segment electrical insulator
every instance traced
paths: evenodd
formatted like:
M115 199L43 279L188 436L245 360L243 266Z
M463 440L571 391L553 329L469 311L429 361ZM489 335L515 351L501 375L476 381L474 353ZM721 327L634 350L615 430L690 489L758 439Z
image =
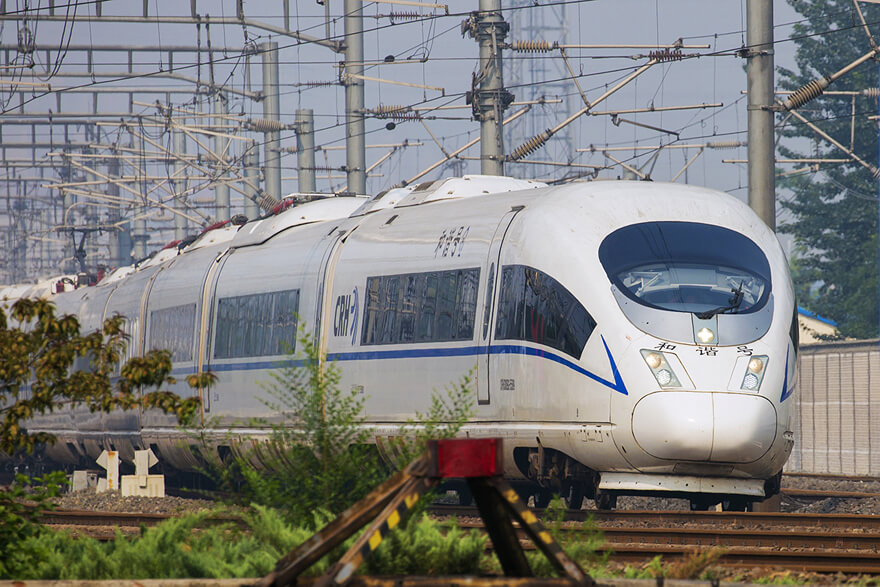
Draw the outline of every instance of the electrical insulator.
M674 49L670 48L664 48L666 49L652 51L648 54L650 59L660 62L665 62L678 61L682 60L683 56L681 49L677 48Z
M24 24L22 28L18 29L18 52L21 54L25 54L29 55L34 53L35 49L35 37L33 32Z
M783 107L787 110L793 110L798 108L810 101L821 95L828 86L830 82L827 78L822 78L817 80L813 80L790 95L788 99L783 102Z
M281 203L279 200L269 194L263 192L260 197L259 204L260 208L267 211L270 211Z
M400 105L379 105L378 107L371 111L376 118L389 119L400 121L414 120L418 120L419 116L418 113L410 111L408 106Z
M877 99L880 94L880 88L869 88L861 91L862 95L870 98Z
M551 43L547 41L535 40L527 40L525 41L516 41L510 46L513 51L522 52L531 52L535 53L540 52L548 52L554 49L557 45L557 43Z
M405 12L391 12L386 15L389 19L393 21L416 20L424 17L417 12Z
M277 132L285 129L286 125L278 121L266 119L247 119L247 129L259 132Z
M308 81L295 84L293 85L300 87L318 88L319 87L328 87L332 86L339 85L339 81Z
M714 142L707 142L707 148L714 149L733 149L738 147L745 146L745 143L741 141L718 141Z
M516 161L525 157L534 152L545 144L549 140L553 133L549 129L538 135L531 138L525 143L517 148L510 156L510 160Z

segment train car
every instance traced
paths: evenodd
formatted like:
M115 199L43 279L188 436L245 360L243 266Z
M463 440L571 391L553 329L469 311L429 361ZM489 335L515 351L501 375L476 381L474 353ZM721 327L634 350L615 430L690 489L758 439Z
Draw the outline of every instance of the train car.
M100 285L56 296L60 308L82 315L90 327L114 313L123 314L133 335L133 354L155 347L172 349L176 375L211 370L220 381L202 400L204 413L225 423L214 448L227 451L230 437L251 438L267 433L251 424L253 417L272 417L262 401L263 387L295 341L297 321L314 334L322 351L341 368L342 387L363 395L368 426L377 443L399 434L401 425L429 407L432 392L475 372L476 413L461 434L504 437L505 473L511 480L532 485L539 505L557 491L578 507L586 496L603 508L614 508L617 495L665 495L689 498L696 509L720 503L739 510L778 491L780 473L793 445L791 408L797 381L796 307L786 259L773 232L742 202L724 193L686 185L620 181L580 183L557 186L509 178L464 175L391 191L372 198L333 197L296 205L267 218L206 233L196 241ZM187 470L198 462L169 417L148 413L53 428L65 453L94 457L102 446L126 452L148 446L173 466Z

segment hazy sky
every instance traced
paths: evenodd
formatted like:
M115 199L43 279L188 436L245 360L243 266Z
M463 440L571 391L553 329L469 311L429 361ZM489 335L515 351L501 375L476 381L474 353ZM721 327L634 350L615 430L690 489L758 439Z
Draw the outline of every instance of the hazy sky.
M534 39L560 40L559 22L565 20L568 44L639 44L670 43L681 37L687 44L707 44L711 48L684 50L684 54L705 56L656 66L594 109L598 111L722 103L721 108L621 115L622 118L680 133L673 135L620 122L616 127L609 116L583 117L570 126L575 148L744 140L746 127L743 60L730 55L710 56L738 48L744 43L745 2L670 0L595 0L519 8L503 2L506 18L517 23L507 41ZM476 67L477 43L460 34L461 13L477 8L477 1L450 3L451 16L443 16L443 11L388 4L364 3L365 59L382 61L387 55L424 62L373 67L366 74L374 77L443 88L443 91L367 82L367 109L390 104L418 106L462 105ZM71 38L73 44L204 45L242 47L245 35L254 43L276 40L281 47L281 108L284 121L291 121L296 108L314 109L318 145L343 146L344 99L340 86L309 88L301 84L337 81L340 55L317 45L303 44L254 27L151 24L107 24L96 18L94 4L78 7ZM424 147L400 150L375 170L378 175L369 181L370 192L387 188L437 160L443 154L420 122L399 123L393 131L385 130L386 120L367 120L368 144L423 141ZM647 60L640 49L569 50L568 54L587 98L591 101ZM744 166L719 163L721 158L745 158L745 149L704 153L688 170L687 181L738 193L745 185ZM479 124L470 119L469 109L429 112L426 124L448 151L478 135ZM505 60L529 81L546 75L547 81L558 80L565 69L558 53L526 54L505 52ZM557 94L565 103L534 108L532 118L552 125L583 106L573 84L566 91L557 82L546 88L551 97ZM316 36L324 36L324 8L312 1L290 2L290 26ZM241 89L247 87L246 62L233 52L215 53L214 80ZM249 0L244 3L247 18L283 27L283 2ZM654 179L671 179L697 150L678 151L660 155L652 168ZM60 23L29 23L38 43L63 45L65 31ZM150 16L189 15L190 2L149 0ZM146 72L169 68L167 54L134 53L135 71ZM774 2L777 40L787 39L795 15L785 2ZM97 70L112 72L126 71L128 59L124 53L94 53ZM198 13L215 18L235 16L234 1L197 2ZM141 3L113 1L103 3L104 15L140 14ZM85 53L69 50L59 68L60 73L84 72ZM231 110L255 117L262 116L260 103L234 96ZM331 0L331 35L342 36L342 1ZM127 99L105 95L100 98L100 110L127 111ZM27 103L28 111L58 110L54 95ZM597 153L576 154L575 162L601 165L614 163ZM171 86L170 80L142 78L114 85ZM791 65L791 44L777 43L776 62ZM571 156L552 147L529 157L540 161ZM209 66L192 67L177 71L192 78L209 79ZM258 58L253 59L250 75L251 89L260 89L261 75ZM2 42L16 42L17 23L3 23ZM65 96L63 106L65 110L90 108L89 102ZM514 164L507 166L507 174L535 175L535 168ZM417 12L424 16L417 21L385 17L391 12ZM53 86L90 83L88 78L52 78ZM511 131L530 136L533 124L522 118ZM342 150L327 154L331 167L345 163ZM285 176L294 176L295 155L284 158ZM511 88L519 100L530 95L533 85ZM540 176L552 179L566 172L541 167ZM173 104L192 103L192 95L172 94ZM466 161L464 172L479 173L479 161ZM369 149L368 165L388 151ZM296 144L294 132L284 133L284 147ZM616 158L628 160L640 151L614 152ZM174 66L178 68L193 56L178 53ZM23 0L7 0L7 10L24 7ZM520 27L543 24L544 36ZM142 96L143 102L165 101L161 94ZM601 177L619 176L621 167L601 172ZM650 152L635 160L638 167L647 164ZM155 113L156 109L135 105L135 111ZM285 191L297 188L293 179L285 181ZM477 146L465 155L478 156ZM518 146L508 140L507 151Z
M198 0L195 4L203 25L160 23L155 16L190 16L191 3L179 0L147 0L150 22L126 24L101 21L92 2L72 8L56 0L56 14L69 15L68 22L3 21L0 36L13 65L28 62L13 49L25 27L39 46L55 48L47 57L44 50L34 53L34 69L8 69L1 77L26 82L25 112L62 114L88 112L158 114L156 103L190 111L210 112L213 107L203 85L211 81L228 89L230 113L247 118L262 118L263 104L241 94L262 90L261 60L241 49L271 41L279 43L281 121L292 124L297 108L313 109L318 147L316 164L334 169L317 173L319 191L341 190L345 185L345 95L339 81L342 54L260 28L256 23L285 27L283 1L244 0L246 23L219 25L216 19L236 17L235 0ZM722 163L722 159L746 159L746 149L710 150L665 148L659 152L649 148L747 140L745 62L733 53L745 43L746 2L725 0L606 0L555 2L502 2L505 19L513 23L507 42L530 40L563 41L567 44L668 44L682 38L683 44L709 46L684 50L685 60L656 65L593 109L598 112L721 103L720 107L618 115L617 126L610 115L582 116L529 159L610 167L598 172L598 178L615 178L624 171L611 157L642 170L656 180L671 180L693 159L689 167L676 181L716 188L747 199L746 165ZM371 171L366 190L372 194L405 181L480 134L464 98L477 67L478 43L461 33L461 23L479 3L473 0L451 2L448 9L364 2L364 44L367 76L426 87L366 82L366 109L397 104L420 109L424 121L398 121L392 130L385 129L389 120L367 118L367 145L422 144L404 148L380 147L367 149L367 166L387 157ZM558 51L526 54L504 51L506 82L518 101L542 94L555 103L538 106L506 128L507 153L536 133L554 126L584 106ZM647 61L648 48L571 49L566 51L583 93L592 102ZM289 28L323 39L327 29L323 7L312 0L289 1ZM800 17L784 1L775 1L776 65L793 66L792 23ZM554 180L590 169L507 163L506 175ZM478 145L462 153L466 159L440 167L420 180L480 171ZM64 87L138 89L131 106L125 94L102 93L96 105L84 94L46 92L50 83L52 90ZM111 116L91 143L129 145L130 137ZM109 0L102 4L103 15L142 15L143 2ZM296 192L296 154L285 152L282 159L283 193ZM173 46L209 46L215 50L212 64L203 54L200 64L191 53L175 53L172 64L166 50ZM330 0L330 38L343 38L342 0ZM139 129L155 142L172 148L172 139L162 120ZM2 125L4 144L31 141L30 127ZM38 141L64 142L63 128L38 127ZM86 74L87 54L81 47L93 47L93 70L120 77L116 82ZM0 97L7 110L17 110L19 98L0 85ZM202 146L188 138L186 152L205 155L211 139L201 136ZM282 132L282 148L294 148L297 136L292 130ZM130 65L128 53L96 50L109 45L132 47ZM148 170L161 178L174 172L170 164ZM6 0L7 11L25 9L25 0ZM68 128L71 141L84 140L81 126ZM30 152L8 149L8 157L30 158ZM213 193L201 190L194 201L209 202ZM48 7L46 0L28 0L28 8ZM207 119L191 117L183 121L192 127ZM137 47L163 47L163 52L142 52ZM233 205L241 207L244 199L232 191ZM240 155L242 142L234 142L230 153ZM153 236L157 244L168 239L161 230ZM35 187L35 192L57 197L58 193ZM169 73L192 81L167 78ZM183 91L165 94L168 87ZM260 141L263 135L246 133ZM58 178L51 169L46 178Z

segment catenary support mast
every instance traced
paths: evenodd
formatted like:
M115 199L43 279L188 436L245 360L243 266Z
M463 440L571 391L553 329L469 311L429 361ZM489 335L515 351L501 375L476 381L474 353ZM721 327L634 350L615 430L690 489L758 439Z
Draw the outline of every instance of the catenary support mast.
M312 109L297 109L296 115L297 158L298 178L298 191L302 193L316 193L314 123Z
M230 148L230 140L218 134L214 140L216 180L214 187L216 208L216 219L221 221L229 219L231 215L229 186L226 182L227 177L226 166L231 157ZM214 113L218 115L216 122L218 128L224 124L227 111L227 99L225 93L219 92L213 96Z
M364 57L363 34L363 0L344 0L345 56L345 73L350 75L344 75L346 110L346 161L348 191L358 194L366 194L366 172L364 102L364 82L362 78Z
M267 42L259 44L259 50L262 58L263 80L263 105L264 119L270 123L280 123L278 46L277 42ZM264 134L264 156L265 168L264 175L265 183L264 192L273 199L280 200L281 196L280 131L270 127Z
M775 200L775 154L773 101L774 97L773 18L773 0L747 0L747 50L748 120L748 201L750 206L772 230L776 229Z
M471 95L474 117L479 119L481 124L481 173L487 175L503 175L504 150L502 120L503 112L513 100L513 96L504 88L502 68L502 47L509 28L501 12L501 0L479 0L479 11L468 22L467 32L479 42L480 60L478 72L474 78Z

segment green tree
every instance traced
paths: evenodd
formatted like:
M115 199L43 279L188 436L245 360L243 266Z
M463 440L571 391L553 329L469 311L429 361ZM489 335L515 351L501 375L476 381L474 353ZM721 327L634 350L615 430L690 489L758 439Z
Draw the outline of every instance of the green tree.
M780 180L778 187L789 190L793 196L779 201L786 213L778 229L794 236L796 242L795 277L800 303L811 310L836 321L842 336L861 338L877 336L878 302L877 181L865 167L854 161L840 165L827 164L808 173L792 174ZM792 39L796 46L795 69L778 68L778 87L793 91L813 80L835 73L872 49L851 0L789 0L789 4L805 18L794 25ZM851 146L852 97L825 94L805 104L796 111L844 146ZM795 117L788 117L781 134L785 139L778 150L783 157L810 157L847 158L846 154L821 137ZM858 95L855 99L855 128L852 150L862 160L875 164L877 160L877 125L867 117L877 113L877 99ZM864 90L878 86L877 62L869 60L835 82L828 90ZM871 33L880 33L880 7L859 2Z
M28 421L41 414L78 405L86 406L92 411L108 412L116 409L157 408L176 415L181 423L188 424L199 409L199 397L184 398L159 388L176 382L170 374L172 366L169 351L153 350L144 356L131 358L120 367L127 343L122 316L111 317L104 322L101 330L83 335L78 319L73 315L57 316L54 306L46 300L19 299L7 311L0 311L0 450L10 454L23 450L31 452L37 444L53 442L55 437L45 432L29 434L26 428ZM190 387L208 387L215 378L210 373L188 378Z
M387 476L387 470L382 464L365 428L364 397L353 390L345 392L339 388L340 373L336 364L324 362L320 348L301 325L297 337L299 353L291 351L288 360L271 373L271 381L260 383L269 396L263 402L272 414L273 422L260 418L253 423L257 427L271 430L266 443L241 442L236 437L228 440L235 453L224 462L218 462L209 446L216 438L211 429L224 423L215 420L199 431L206 461L205 473L219 482L223 489L250 503L273 507L283 511L288 519L313 528L320 526L369 492Z
M389 463L380 456L367 422L364 407L366 398L356 389L342 391L339 386L340 372L337 364L327 361L313 337L301 325L297 337L298 352L291 352L287 361L271 374L271 381L262 385L270 397L263 402L273 415L272 422L261 420L254 422L255 427L271 430L266 443L247 443L231 437L230 444L238 450L224 462L219 463L209 445L217 440L211 428L224 427L222 422L214 421L198 432L207 462L204 472L243 501L279 508L295 523L319 527L355 503L388 477L390 467L403 467L423 452L427 439L453 437L474 412L473 376L469 373L443 393L433 392L429 409L401 426L396 438L385 441L383 456L393 462Z
M132 358L120 366L126 350L127 336L123 330L123 318L117 315L105 321L99 331L83 335L77 318L71 315L57 316L54 306L46 300L21 299L0 310L0 450L12 455L18 451L32 452L37 444L54 442L54 437L47 432L28 433L27 423L40 414L85 405L92 411L108 412L116 409L157 408L176 415L181 423L189 423L201 405L198 397L184 399L159 387L172 384L170 352L153 350L145 356ZM52 506L49 501L66 481L63 473L55 472L31 481L20 474L11 489L0 491L0 578L13 577L31 565L34 549L23 548L23 543L39 535L41 530L38 524L41 509ZM212 374L204 373L187 379L191 387L208 387L215 381Z
M59 494L61 489L67 482L63 472L52 472L40 478L29 479L23 475L17 475L15 481L8 489L0 490L0 579L16 578L25 570L31 567L38 550L29 540L38 537L42 534L42 527L37 524L42 510L54 508L51 499Z

